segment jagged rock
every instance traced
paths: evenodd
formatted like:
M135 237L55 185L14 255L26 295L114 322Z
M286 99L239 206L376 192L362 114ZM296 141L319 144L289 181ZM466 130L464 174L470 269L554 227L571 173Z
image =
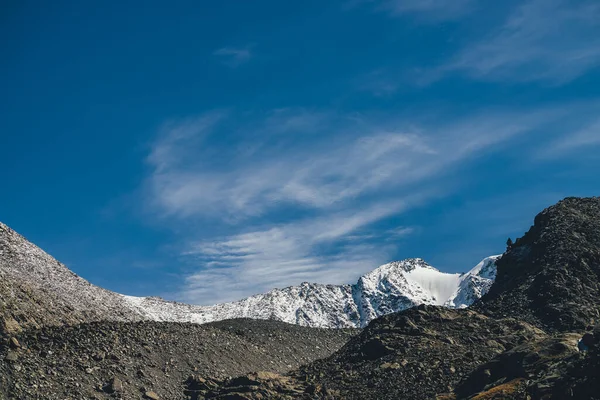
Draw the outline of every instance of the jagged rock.
M112 393L118 393L123 392L123 382L117 377L113 377L109 382L107 386L107 392Z
M497 276L496 281L488 293L474 306L478 311L497 318L510 316L530 322L550 331L565 332L583 329L600 321L600 197L591 198L567 198L541 212L535 217L534 224L524 236L516 240L512 247L497 262Z
M396 362L392 363L387 362L382 364L381 364L379 368L382 369L386 370L389 369L398 369L402 366L400 364Z
M10 345L13 349L17 349L21 347L20 343L19 342L15 337L11 337L10 340Z
M0 317L0 332L3 331L9 334L21 332L21 327L17 321L11 316L7 316L9 317Z
M481 365L472 372L456 387L455 394L458 399L473 398L488 399L501 395L503 399L520 399L524 398L537 399L591 399L592 397L574 396L573 391L573 386L570 382L574 382L586 374L582 373L573 374L573 367L587 358L577 351L577 341L580 335L571 333L545 339L529 341L497 356L490 361ZM589 378L597 372L591 370L587 374Z

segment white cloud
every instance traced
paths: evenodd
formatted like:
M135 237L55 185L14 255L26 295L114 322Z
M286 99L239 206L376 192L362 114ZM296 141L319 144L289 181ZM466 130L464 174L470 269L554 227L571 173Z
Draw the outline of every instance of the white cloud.
M180 295L183 300L205 303L235 300L247 295L306 281L317 281L323 283L340 283L358 273L367 271L387 257L386 249L363 243L359 245L355 243L342 251L329 255L318 255L315 251L316 247L330 245L373 222L391 214L400 212L405 205L400 201L395 203L379 204L358 212L346 212L331 216L323 216L315 219L273 226L264 229L238 234L215 240L206 240L192 245L186 255L205 265L202 270L187 277L185 288ZM405 228L394 232L394 238L410 233L410 229Z
M568 134L551 141L547 146L541 148L536 155L538 159L553 159L571 156L574 152L583 151L593 148L600 147L600 118L592 121L585 121L583 126Z
M474 2L473 0L389 0L381 2L381 7L395 15L410 14L417 14L429 19L436 20L447 20L459 18L471 10Z
M475 119L450 126L443 132L432 129L427 134L402 130L392 131L363 121L359 124L349 118L338 121L337 131L329 131L327 139L317 136L308 144L298 141L289 143L287 137L274 139L272 144L263 144L261 149L248 155L223 149L217 157L228 161L216 160L222 166L216 169L210 162L216 156L201 145L172 138L167 134L157 141L149 161L156 169L150 180L150 187L160 209L167 215L186 217L197 215L226 217L234 220L262 214L272 207L291 205L317 209L327 209L381 190L390 190L422 180L473 153L526 129L529 120L537 117L518 117L498 115ZM202 135L216 127L202 123ZM505 118L512 120L511 124L498 123ZM216 120L211 117L201 117L199 121ZM180 130L175 130L178 139ZM190 160L186 165L181 160ZM330 121L323 126L333 125ZM251 140L250 146L257 145Z
M218 56L224 64L230 67L234 68L246 63L254 56L252 51L253 45L249 45L244 47L224 47L217 50L212 55Z
M371 225L448 192L443 177L468 160L499 148L510 139L540 128L562 116L554 109L512 112L485 112L460 120L446 120L432 113L427 115L427 123L418 122L424 118L410 117L410 123L399 116L389 121L369 116L340 116L333 113L311 113L305 110L268 111L260 118L254 113L250 122L241 113L209 113L185 124L185 130L174 124L157 139L148 161L153 171L148 182L148 196L163 216L173 221L210 221L221 229L219 238L191 234L185 257L196 271L189 274L179 298L188 301L204 303L235 299L271 288L296 284L304 280L342 283L386 260L396 241L381 236L400 237L411 232L411 227L385 233L373 232ZM255 150L247 152L238 151L247 145ZM215 140L224 145L213 147L210 140ZM376 238L380 248L369 243Z
M226 114L221 111L214 111L203 114L202 116L181 121L166 123L160 130L159 136L158 140L153 143L151 151L146 160L154 167L154 173L159 174L166 170L190 160L182 159L183 153L179 151L182 147L193 146L198 146L205 137L210 134L213 128Z
M600 62L600 4L595 1L539 0L530 0L516 8L502 27L481 41L464 49L453 61L439 69L437 73L442 74L454 70L461 70L478 79L519 81L547 81L558 84L572 80L590 69L598 67Z
M350 0L345 3L345 8L350 9L366 4L374 6L377 10L385 12L393 16L400 16L404 15L417 16L427 21L434 22L457 19L471 11L476 0Z

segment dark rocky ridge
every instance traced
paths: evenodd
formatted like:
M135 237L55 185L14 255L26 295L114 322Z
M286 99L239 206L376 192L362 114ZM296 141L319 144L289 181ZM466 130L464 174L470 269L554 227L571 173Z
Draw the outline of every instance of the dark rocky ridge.
M572 333L555 335L545 339L528 342L500 355L480 366L458 385L455 391L456 397L481 400L494 399L518 400L523 399L579 399L596 400L600 399L600 342L600 325L595 327L592 333L595 341L586 352L579 352L573 345L581 335Z
M460 399L466 398L491 399L495 398L510 399L597 399L600 394L596 378L599 372L597 362L592 363L592 358L578 352L575 344L581 335L571 333L527 342L499 355L488 362L481 365L459 384L455 390L456 397Z
M425 399L449 390L463 377L481 362L517 345L544 336L542 331L532 326L513 319L495 320L469 310L448 310L440 307L420 306L401 313L385 316L375 321L359 336L351 340L343 349L326 360L317 362L300 369L300 376L310 380L318 379L330 388L339 390L342 397L350 399ZM398 385L390 385L390 382L403 382ZM324 378L317 378L325 371Z
M532 227L523 237L516 240L514 244L497 263L497 277L489 292L473 306L476 310L495 317L504 317L509 316L525 320L551 331L565 332L582 329L600 319L600 197L592 198L567 198L546 209L536 216Z
M226 394L238 393L240 399L280 398L285 399L301 398L308 399L320 398L349 399L430 399L440 393L449 392L476 367L507 350L524 343L545 338L546 334L538 328L511 318L496 320L470 310L454 310L436 306L426 306L422 305L399 313L387 315L374 320L360 335L353 338L339 351L327 359L316 361L286 375L284 384L280 378L275 386L272 381L258 381L251 377L245 381L247 385L238 385L245 380L238 379L216 382L218 388L207 392L206 398L217 398Z
M309 328L273 321L243 320L231 320L203 325L176 323L138 322L99 322L26 331L18 335L3 338L0 360L0 399L98 399L113 398L138 399L147 391L153 391L162 399L186 399L187 379L194 374L219 378L263 370L283 372L326 356L340 348L357 331ZM113 387L116 377L118 390Z

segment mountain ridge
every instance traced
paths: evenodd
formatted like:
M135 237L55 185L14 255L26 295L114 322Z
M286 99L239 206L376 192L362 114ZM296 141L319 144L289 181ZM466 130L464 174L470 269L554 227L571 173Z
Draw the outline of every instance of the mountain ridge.
M600 309L597 304L600 296L600 197L581 198L567 197L537 214L531 227L523 236L517 239L497 263L497 277L494 284L486 295L474 305L475 309L488 315L496 317L515 317L529 322L553 332L561 332L584 329L591 324L600 322Z
M466 274L452 274L441 272L419 258L415 258L387 263L361 276L355 284L331 285L304 282L299 285L276 289L233 302L202 306L169 301L156 297L139 297L123 295L94 285L72 272L65 266L7 226L0 223L0 291L3 329L13 330L23 326L38 326L106 320L127 321L150 320L164 322L181 322L204 323L236 318L272 319L309 327L348 328L364 327L372 320L382 315L403 310L421 304L434 304L457 308L466 307L487 292L496 273L479 274L484 264L487 269L495 269L495 263L499 256L488 257Z
M600 295L600 198L566 199L538 213L530 230L510 245L503 256L485 259L466 274L442 274L419 258L386 264L360 278L354 295L365 293L376 312L393 306L393 302L377 304L378 294L394 297L389 289L420 280L429 291L412 292L426 296L434 305L423 304L376 318L361 330L318 329L265 320L234 319L202 325L147 321L86 323L29 329L5 336L0 330L0 397L12 398L150 398L191 400L203 398L278 399L414 399L435 398L439 400L479 399L598 399L600 388L600 323L594 330L587 326L598 322ZM305 283L293 288L305 295L329 286ZM585 335L594 338L584 352L577 341ZM455 307L489 290L487 294L466 308ZM438 305L453 302L454 308ZM424 279L432 274L440 279Z

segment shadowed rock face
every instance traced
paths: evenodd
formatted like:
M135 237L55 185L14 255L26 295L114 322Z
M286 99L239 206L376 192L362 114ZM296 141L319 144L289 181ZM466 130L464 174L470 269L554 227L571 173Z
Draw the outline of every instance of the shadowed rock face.
M455 391L456 397L462 399L477 396L482 399L493 398L500 395L506 399L517 399L530 397L534 399L545 398L556 398L565 399L572 398L569 388L557 383L560 376L565 374L571 364L583 358L577 350L576 344L580 334L562 334L558 336L527 342L501 354L490 361L480 366L458 385Z
M544 339L530 341L501 354L476 369L456 387L454 395L459 399L489 400L496 399L518 400L523 399L579 399L596 400L600 399L600 341L590 347L589 351L582 353L577 350L576 344L581 334L562 333ZM600 329L596 329L595 336L600 337Z
M600 316L600 198L567 198L541 212L535 217L534 224L522 238L517 239L514 245L497 262L497 278L489 292L473 308L490 316L501 317L510 316L528 321L550 331L563 331L580 330L597 321Z
M261 399L266 392L272 398L292 399L297 398L316 399L432 399L436 394L451 391L454 386L480 364L520 344L546 337L542 331L530 325L511 318L496 320L470 310L452 310L437 306L422 306L382 317L372 322L360 335L353 338L339 351L327 359L316 361L286 375L285 379L265 380L250 379L242 386L238 380L215 381L216 387L203 394L207 399L234 393L245 396L233 398Z

